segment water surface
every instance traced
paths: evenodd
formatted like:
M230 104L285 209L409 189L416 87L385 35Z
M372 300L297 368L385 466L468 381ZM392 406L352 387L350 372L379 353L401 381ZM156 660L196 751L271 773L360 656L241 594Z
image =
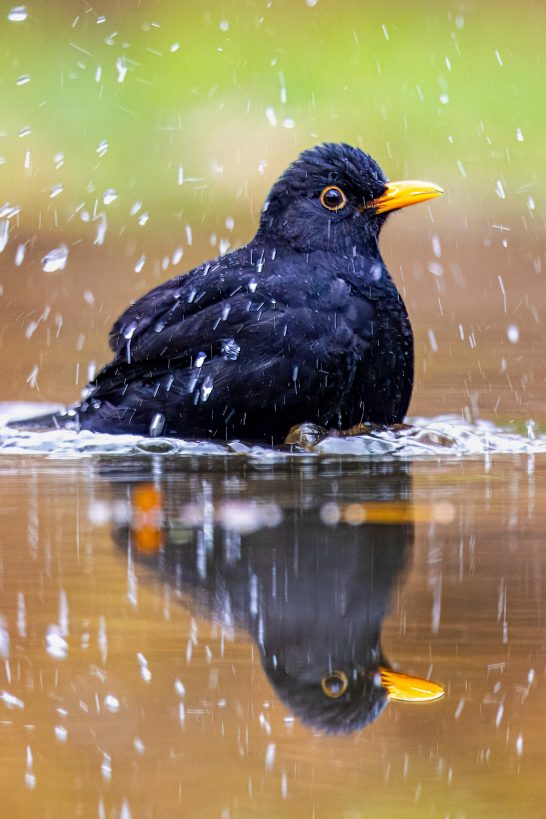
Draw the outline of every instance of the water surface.
M6 816L256 817L544 816L544 712L546 472L543 459L533 453L394 461L302 455L271 463L234 454L45 457L5 454L0 458L2 597L0 735L2 808ZM317 683L329 658L374 664L379 636L382 663L444 685L446 697L423 705L381 701L353 723L337 715ZM272 669L271 657L297 681L295 690Z

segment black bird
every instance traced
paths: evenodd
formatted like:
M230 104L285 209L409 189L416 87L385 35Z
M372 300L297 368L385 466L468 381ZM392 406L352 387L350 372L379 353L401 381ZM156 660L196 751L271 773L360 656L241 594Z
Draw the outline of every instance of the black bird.
M318 475L302 484L302 472L282 472L275 483L252 476L239 488L225 479L231 474L240 477L240 472L208 471L202 485L184 468L169 467L168 479L143 483L131 481L123 490L123 477L107 468L116 496L131 497L130 522L113 526L114 541L135 559L160 575L160 588L173 585L178 599L191 610L230 629L243 628L256 643L263 668L278 698L304 723L324 733L349 733L372 723L390 701L423 702L438 700L445 690L435 682L393 671L381 647L381 630L394 591L413 549L414 523L410 467L401 463L372 463L362 465L356 482L340 475L342 503L334 503L340 518L338 524L324 515L324 498L332 499L332 474ZM345 521L356 506L366 510L370 518L359 525ZM142 462L137 471L140 477L151 467Z
M275 183L263 207L257 234L245 247L204 264L155 288L127 309L114 325L109 337L114 358L85 389L82 402L67 412L27 422L27 426L52 424L102 432L205 438L237 438L282 442L292 426L309 421L331 430L345 430L364 421L385 425L402 422L410 401L413 379L413 336L406 309L380 255L377 239L388 212L441 195L441 188L426 182L388 182L381 168L367 153L345 144L324 144L303 152Z

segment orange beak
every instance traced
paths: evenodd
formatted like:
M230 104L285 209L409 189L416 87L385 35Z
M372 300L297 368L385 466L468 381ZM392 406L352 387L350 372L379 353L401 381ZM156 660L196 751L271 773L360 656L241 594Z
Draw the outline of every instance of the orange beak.
M432 681L402 673L380 666L381 681L383 686L387 691L389 700L405 702L428 702L437 700L443 697L445 693L443 686Z
M387 183L385 192L380 196L370 202L366 205L366 209L373 208L377 214L383 213L402 208L438 197L443 194L443 189L432 183L423 181L411 180L406 181L396 181Z

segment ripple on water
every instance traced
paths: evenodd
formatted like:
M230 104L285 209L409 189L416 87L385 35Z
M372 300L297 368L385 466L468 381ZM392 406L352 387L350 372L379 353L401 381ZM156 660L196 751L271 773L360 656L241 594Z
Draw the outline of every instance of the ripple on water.
M493 454L529 454L546 452L546 434L536 432L532 422L528 422L526 435L507 428L501 428L489 421L481 420L470 424L454 415L446 415L429 418L420 417L411 419L411 424L401 429L374 429L367 433L343 437L323 436L307 436L306 443L276 448L248 444L241 441L222 443L211 441L189 441L165 437L146 438L132 435L111 435L86 431L55 430L40 432L7 428L8 422L61 409L58 405L19 403L0 403L0 454L23 454L42 455L52 458L75 458L101 454L126 456L147 454L162 455L245 455L254 459L268 461L306 454L345 456L355 458L430 458L474 456L485 456Z

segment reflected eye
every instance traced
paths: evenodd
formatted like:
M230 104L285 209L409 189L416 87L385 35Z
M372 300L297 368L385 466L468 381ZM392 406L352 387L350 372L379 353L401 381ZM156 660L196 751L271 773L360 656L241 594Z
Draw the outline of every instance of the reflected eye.
M324 694L330 698L339 698L347 691L348 685L348 680L347 675L342 671L336 670L324 676L321 680L321 687Z
M321 203L326 209L334 211L342 209L347 203L347 198L344 192L338 186L328 186L321 192L320 199Z

